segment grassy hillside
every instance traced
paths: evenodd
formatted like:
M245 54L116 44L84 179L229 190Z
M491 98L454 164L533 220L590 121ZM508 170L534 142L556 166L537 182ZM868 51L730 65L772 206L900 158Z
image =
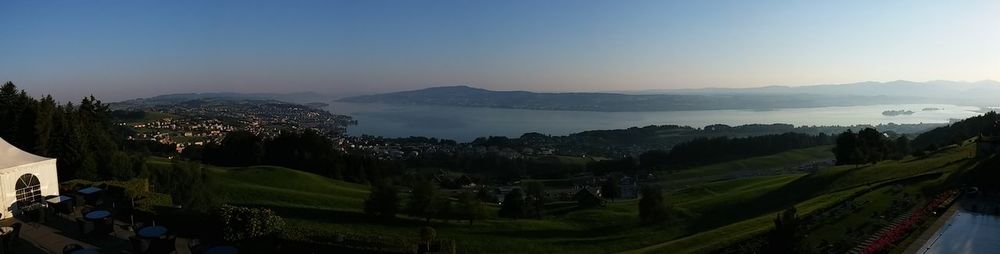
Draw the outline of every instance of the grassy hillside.
M701 253L726 243L731 243L758 233L765 232L773 226L771 221L783 205L794 204L800 215L807 214L818 209L839 203L851 195L871 191L874 184L938 172L933 178L905 187L913 191L939 187L958 175L975 167L978 162L970 157L975 145L966 143L960 146L949 147L924 158L908 158L898 161L886 161L875 165L859 166L838 166L812 174L800 177L756 199L745 199L713 207L712 212L703 216L711 221L720 218L747 218L741 222L732 224L716 223L707 223L707 228L718 227L704 232L630 251L627 253ZM829 234L829 230L821 228L816 239ZM861 198L873 198L865 196Z
M784 171L788 171L784 168L795 168L800 165L816 161L823 160L833 159L833 155L831 152L832 146L818 146L810 148L792 150L772 155L756 157L686 169L675 173L671 173L661 172L660 175L665 175L665 181L674 185L681 185L694 182L731 177L735 174L764 173L774 173Z
M309 207L353 211L360 211L363 201L368 196L368 186L345 182L328 178L310 173L281 167L265 166L256 166L243 168L228 168L208 167L209 171L221 186L229 203L249 205Z
M473 253L495 252L544 253L603 253L628 251L640 253L701 253L770 229L774 213L794 204L802 214L833 205L856 193L869 190L871 184L931 172L956 172L975 165L968 159L972 146L966 145L947 149L922 159L911 158L865 166L838 166L810 174L787 171L757 177L726 177L721 180L712 177L733 170L795 167L800 164L829 157L829 147L802 149L774 155L696 168L692 172L667 175L659 184L674 185L665 196L673 211L673 220L667 225L639 225L637 221L637 200L612 202L601 208L582 210L569 207L540 219L514 220L495 218L495 207L491 207L491 218L470 225L465 222L447 221L432 221L440 238L457 240L459 251ZM230 203L271 208L288 221L287 234L292 237L324 241L339 233L348 233L408 239L415 239L419 228L427 224L422 220L403 216L393 221L379 222L370 220L360 212L368 187L280 167L257 166L242 168L207 167ZM150 166L170 165L168 161L150 160Z

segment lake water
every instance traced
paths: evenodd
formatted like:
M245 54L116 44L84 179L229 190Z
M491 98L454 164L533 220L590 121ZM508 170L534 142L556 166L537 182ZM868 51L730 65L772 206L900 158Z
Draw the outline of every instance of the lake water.
M1000 253L1000 242L997 238L1000 234L1000 217L989 215L968 212L960 210L952 217L947 222L918 252L924 254L973 254Z
M326 109L334 113L351 115L359 124L348 128L348 133L352 135L365 134L390 137L422 136L453 139L459 141L469 141L477 137L488 136L505 136L516 137L528 132L536 132L553 135L564 135L587 130L618 129L639 126L671 124L698 127L714 124L738 125L757 123L784 123L796 125L840 125L901 123L945 123L952 119L961 119L980 114L978 107L932 104L915 104L806 108L763 110L714 110L647 112L603 112L534 110L408 105L400 105L334 102ZM910 115L886 116L881 113L888 110L908 110L916 112ZM940 110L924 111L925 108L939 108Z

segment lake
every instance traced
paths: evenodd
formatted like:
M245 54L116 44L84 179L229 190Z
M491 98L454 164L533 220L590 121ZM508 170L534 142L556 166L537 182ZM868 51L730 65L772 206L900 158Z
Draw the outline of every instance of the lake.
M524 133L533 132L554 135L564 135L588 130L619 129L638 126L659 125L680 125L698 127L714 124L725 124L730 125L783 123L797 125L844 125L898 123L945 123L952 119L962 119L980 114L978 107L935 104L914 104L805 108L765 110L710 110L688 111L631 112L558 111L414 105L401 105L333 102L326 109L334 113L349 115L358 121L358 125L349 127L348 132L351 136L364 134L389 137L423 136L452 139L462 142L485 136L502 136L517 137ZM887 116L881 113L890 110L909 110L915 113L907 115ZM939 110L923 110L928 108L936 108Z

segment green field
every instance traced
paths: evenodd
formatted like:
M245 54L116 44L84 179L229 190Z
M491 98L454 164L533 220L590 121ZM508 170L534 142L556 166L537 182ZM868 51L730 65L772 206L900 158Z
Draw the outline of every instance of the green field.
M767 231L775 213L790 205L795 205L801 215L839 203L853 194L868 190L870 184L931 172L951 172L965 169L975 164L968 161L971 145L944 150L922 159L907 159L866 166L838 166L811 174L792 172L765 176L704 180L694 180L736 169L794 167L808 161L828 158L829 147L818 147L697 168L695 172L678 173L666 176L689 176L683 186L670 189L665 196L673 211L671 222L665 225L642 226L637 223L637 200L618 201L597 209L579 210L565 204L551 204L566 212L550 214L541 219L510 220L492 217L475 223L432 221L439 238L456 240L460 252L581 253L636 252L699 253ZM361 213L362 202L367 196L368 186L339 181L308 173L279 167L261 166L238 168L209 167L208 171L215 179L228 202L241 205L269 207L287 220L286 234L290 237L323 241L338 233L346 233L415 239L419 228L425 225L423 220L403 216L391 222L372 222ZM151 165L161 166L170 162L161 160L150 160ZM672 184L671 180L661 179L660 184Z
M331 179L310 173L278 167L264 166L255 166L253 167L225 169L221 168L209 168L209 171L225 189L227 201L234 204L260 205L281 207L285 206L332 209L351 211L360 211L363 201L368 196L368 186L356 184Z
M726 178L728 174L735 172L783 173L787 173L789 167L793 168L806 163L822 160L832 159L833 155L831 152L832 146L820 146L816 147L792 150L776 154L732 161L702 166L684 170L674 173L661 172L657 175L664 175L666 180L669 184L681 186L685 184L715 179Z

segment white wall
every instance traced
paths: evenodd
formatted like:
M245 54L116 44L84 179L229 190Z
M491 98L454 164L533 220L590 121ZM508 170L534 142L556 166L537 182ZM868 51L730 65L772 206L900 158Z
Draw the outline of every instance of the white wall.
M16 184L19 178L25 174L33 174L39 179L42 196L55 195L60 195L59 190L59 181L56 169L56 159L51 159L43 161L0 170L0 214L2 214L4 219L13 217L14 212L17 212L16 205Z

